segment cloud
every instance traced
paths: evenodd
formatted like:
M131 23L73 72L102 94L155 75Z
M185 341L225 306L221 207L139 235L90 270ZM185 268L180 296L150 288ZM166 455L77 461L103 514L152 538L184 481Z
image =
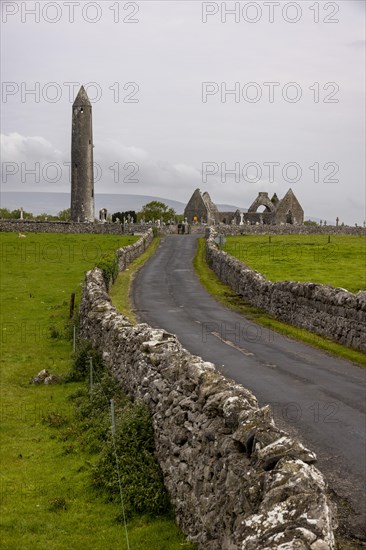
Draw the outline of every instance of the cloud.
M7 135L1 133L1 187L3 191L39 191L62 190L58 188L67 182L68 169L64 162L64 155L47 140L40 136L24 136L16 132ZM50 183L54 188L50 189Z
M62 156L62 152L53 147L51 143L41 136L35 136L27 137L15 132L8 135L1 134L1 154L3 162L18 162L16 163L32 161L59 161Z
M364 40L355 40L357 41L347 42L346 44L347 46L356 50L358 50L364 53L365 51L366 41Z
M115 23L117 3L99 2L102 18L95 24L87 23L82 4L75 6L75 21L70 24L67 6L59 4L63 15L58 23L50 24L42 17L38 24L30 13L22 24L20 11L3 24L2 75L4 82L14 83L20 90L3 101L3 161L24 163L34 167L35 163L60 163L63 175L56 182L40 176L37 183L30 173L22 180L21 171L7 178L2 187L8 190L69 192L70 132L72 95L67 82L96 83L101 92L98 100L93 103L94 160L96 164L96 193L146 194L187 201L196 187L208 191L215 202L246 207L252 203L258 191L276 192L280 198L291 186L303 205L306 215L329 219L339 218L349 223L362 223L364 218L364 75L363 64L365 3L339 0L337 14L334 3L300 3L302 15L297 24L288 23L283 16L284 1L276 7L274 24L268 21L269 8L261 2L262 14L258 23L248 23L243 16L238 23L231 14L223 25L220 12L203 24L201 2L141 2L137 14L138 24L124 23L129 10L120 9L120 22ZM223 182L218 172L203 183L201 173L203 161L226 162L229 169L236 163L258 162L263 172L256 182L229 177ZM290 162L300 163L303 175L298 183L283 180L281 168ZM49 82L57 82L62 92L59 101L53 102L45 91ZM244 92L246 85L252 82L260 89L259 102L252 103ZM282 164L271 182L263 165L271 160ZM217 93L202 101L203 82L217 83ZM301 90L300 101L291 103L292 88L287 96L286 86L294 81ZM138 83L137 102L127 102L132 88L125 83ZM268 84L277 82L273 102L269 100ZM332 179L332 163L339 164L338 182ZM229 93L239 85L239 97ZM32 92L37 86L41 90L36 99ZM324 23L326 18L340 21L334 24ZM319 175L312 169L318 162ZM31 92L22 95L22 86ZM96 93L91 85L91 98ZM319 22L314 22L318 10ZM293 15L294 7L287 14Z
M154 158L150 153L138 147L125 145L115 140L108 139L102 142L95 141L94 156L94 172L96 193L122 193L145 195L164 195L168 198L172 198L186 200L186 191L181 192L182 188L190 190L200 185L201 172L192 166L181 164L175 165L167 161ZM51 142L40 136L24 136L16 132L1 136L2 178L2 191L70 192L70 155L55 148Z

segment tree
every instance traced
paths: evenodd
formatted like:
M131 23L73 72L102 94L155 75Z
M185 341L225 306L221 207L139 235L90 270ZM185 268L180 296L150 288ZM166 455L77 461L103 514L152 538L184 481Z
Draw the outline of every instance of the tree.
M3 219L20 219L21 215L21 211L20 209L16 209L12 211L6 208L1 208L0 211L0 218ZM33 219L33 214L28 212L23 211L23 217L29 219Z
M38 221L54 221L58 219L56 216L53 216L44 212L40 214L34 216L34 219Z
M13 217L20 217L20 213L19 212L19 216L12 216L12 213L9 209L5 208L1 208L0 211L0 215L1 219L10 219Z
M144 218L145 222L161 220L162 222L167 223L177 215L174 209L170 208L165 204L159 201L151 201L142 207L139 218Z
M68 208L63 210L58 213L58 219L61 221L69 221L71 218L71 208Z
M112 222L115 222L118 217L120 223L123 223L124 217L128 222L129 218L132 223L136 223L137 219L137 215L135 211L127 211L123 212L115 212L112 216Z

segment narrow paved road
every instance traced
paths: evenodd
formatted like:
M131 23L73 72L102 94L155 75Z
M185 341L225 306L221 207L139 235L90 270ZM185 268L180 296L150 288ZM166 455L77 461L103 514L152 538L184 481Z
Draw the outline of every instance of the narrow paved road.
M253 391L261 405L271 403L277 424L294 435L298 435L305 444L317 453L319 467L325 475L331 488L341 497L349 501L355 511L352 516L353 533L365 539L366 512L365 497L366 440L365 435L365 388L366 370L346 361L332 357L312 347L289 339L260 326L221 305L203 289L194 272L192 262L197 247L197 237L193 235L171 235L163 239L156 253L137 274L133 289L133 300L140 320L175 334L186 349L214 363L223 373Z

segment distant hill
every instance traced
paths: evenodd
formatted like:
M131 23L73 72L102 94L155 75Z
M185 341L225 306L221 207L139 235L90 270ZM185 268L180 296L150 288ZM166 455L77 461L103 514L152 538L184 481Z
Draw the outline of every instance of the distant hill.
M25 210L34 214L49 213L47 214L55 215L60 211L70 207L70 193L25 192L1 192L1 207L13 210L21 207ZM185 207L185 203L160 197L143 195L117 194L95 194L95 209L96 213L102 208L106 208L110 214L119 211L140 210L142 206L151 201L156 200L163 202L175 210L178 214L182 214Z
M318 223L319 224L321 220L321 218L312 217L308 216L305 216L304 221L314 221ZM322 222L326 221L326 224L331 226L335 226L336 224L336 222L335 221L325 220L323 218Z
M244 212L247 212L247 208L243 208L236 206L224 204L218 204L216 205L220 213L221 212L234 212L237 210Z
M101 208L105 207L111 213L118 211L125 211L132 210L139 211L146 204L152 201L159 201L174 209L177 214L182 214L186 205L179 201L164 198L155 196L122 194L121 195L113 194L95 194L95 206L96 212Z
M34 214L49 213L47 214L55 215L60 211L70 207L70 193L34 192L9 192L3 191L1 194L1 207L13 210L21 207L25 210ZM163 202L175 210L177 214L183 214L186 203L161 197L145 195L119 194L95 194L95 209L96 213L102 208L106 208L110 214L118 211L139 210L147 203L156 200ZM246 209L231 205L219 204L217 206L220 211L224 212L240 210L247 211Z
M0 204L2 208L6 208L13 210L22 207L27 211L36 215L43 213L55 215L60 211L70 207L70 193L34 192L12 192L2 191ZM95 199L95 207L96 213L102 208L106 208L110 214L119 211L135 210L139 211L143 205L154 200L159 200L175 210L177 214L183 214L186 203L166 198L146 195L118 194L96 194ZM239 209L240 211L247 212L247 208L226 204L217 204L218 210L222 212L233 212ZM319 223L320 219L307 216L304 219L316 221ZM334 221L326 220L328 225L335 225Z

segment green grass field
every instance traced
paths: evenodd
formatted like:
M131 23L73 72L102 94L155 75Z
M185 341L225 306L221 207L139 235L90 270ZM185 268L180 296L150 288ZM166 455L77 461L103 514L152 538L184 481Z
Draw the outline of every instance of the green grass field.
M71 383L46 386L29 385L29 380L44 368L63 377L70 371L72 351L68 322L70 294L75 292L78 306L84 273L118 247L134 242L137 238L105 235L28 234L24 240L13 233L1 233L1 376L1 459L0 490L1 546L9 550L28 549L48 549L67 550L78 547L92 550L118 548L127 549L123 524L115 520L120 514L120 505L105 500L90 484L90 465L97 459L71 439L61 442L58 429L46 421L50 418L60 418L71 429L74 422L74 406L68 399L84 383ZM149 519L145 517L136 517L127 524L131 549L154 550L175 550L193 547L186 542L171 518Z
M207 263L205 258L206 242L204 238L198 240L198 246L196 255L194 259L194 266L198 277L206 290L214 296L217 301L265 327L270 331L275 331L287 337L297 339L329 353L353 362L361 366L366 366L366 354L341 345L320 336L316 334L280 321L268 314L264 311L249 304L243 300L228 286L224 284L210 268Z
M331 235L329 243L327 235L271 235L270 240L268 235L244 235L236 237L227 237L222 250L236 257L252 268L260 272L272 282L288 280L302 282L308 281L344 288L352 292L366 289L366 236L336 235Z

